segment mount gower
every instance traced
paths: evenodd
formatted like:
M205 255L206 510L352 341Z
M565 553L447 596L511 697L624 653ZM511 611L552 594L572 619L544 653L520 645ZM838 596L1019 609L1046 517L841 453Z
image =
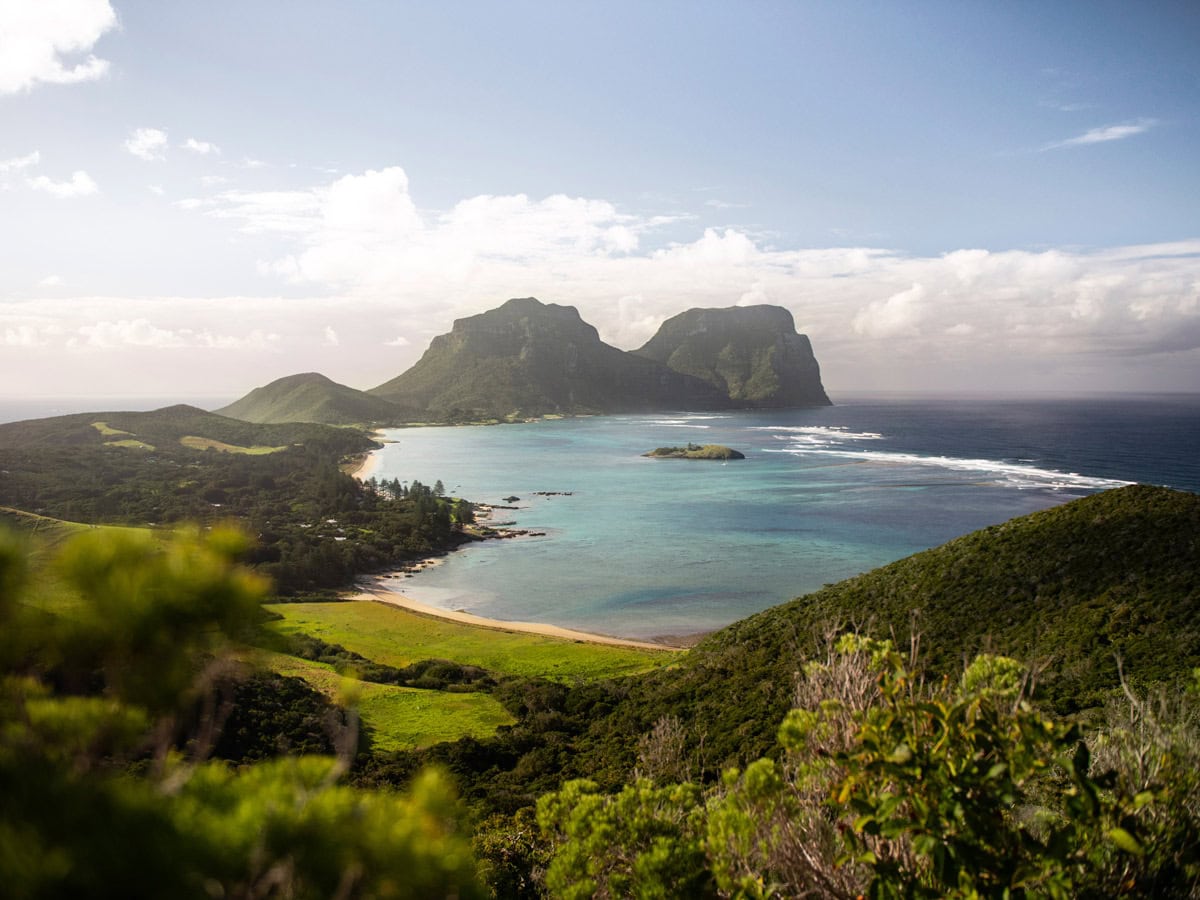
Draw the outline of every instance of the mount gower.
M689 310L666 321L646 345L630 353L606 344L574 307L543 303L533 298L520 298L478 315L456 320L450 332L434 338L421 359L407 371L369 391L358 391L315 373L289 376L263 386L218 412L258 424L299 421L333 424L364 423L510 421L539 416L830 405L808 337L796 333L791 313L781 307L759 306Z

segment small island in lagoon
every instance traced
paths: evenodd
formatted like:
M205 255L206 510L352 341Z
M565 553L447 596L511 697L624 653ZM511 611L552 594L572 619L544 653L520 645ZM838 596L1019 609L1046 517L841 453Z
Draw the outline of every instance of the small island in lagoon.
M684 447L660 447L641 455L646 457L658 459L691 459L714 460L732 460L745 459L744 453L725 446L714 444L701 445L690 443Z

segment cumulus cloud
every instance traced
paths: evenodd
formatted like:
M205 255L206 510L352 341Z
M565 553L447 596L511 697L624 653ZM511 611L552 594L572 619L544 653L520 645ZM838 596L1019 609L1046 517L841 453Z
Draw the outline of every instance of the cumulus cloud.
M1043 149L1048 150L1110 142L1124 139L1144 133L1159 123L1153 118L1144 118L1131 123L1127 123L1104 126L1091 129L1075 137L1045 145Z
M0 345L8 347L17 347L30 348L47 346L50 341L46 330L29 325L6 326L0 333Z
M60 199L68 199L95 194L99 189L94 180L85 172L81 170L76 170L69 181L57 182L44 175L28 179L27 183L31 188L48 193Z
M145 161L160 161L164 159L168 143L168 136L165 131L153 128L138 128L124 141L124 146L128 152Z
M220 148L216 145L206 141L202 141L189 137L181 146L182 148L201 155L214 155L220 153Z
M19 170L35 166L40 162L40 152L35 150L24 156L12 158L5 160L0 160L0 176L12 171Z
M874 338L890 338L920 334L920 324L924 314L923 303L927 290L920 284L913 284L910 288L896 293L883 300L871 302L856 314L851 324L855 333Z
M80 54L88 53L100 38L117 24L116 14L108 0L34 0L27 2L0 2L0 96L30 90L39 83L68 84L98 79L108 71L109 62L90 54L83 60L75 60Z
M323 330L324 343L328 346L338 346L340 342L338 335L335 329L327 325Z
M301 245L290 255L262 262L261 272L279 274L291 282L335 284L345 287L367 287L391 284L418 269L428 275L462 273L482 264L630 254L638 249L640 234L663 220L644 221L621 213L608 201L554 195L537 201L525 195L482 195L466 199L440 215L423 216L411 198L405 170L394 167L345 177L309 190L270 192L228 191L206 202L208 215L238 221L240 230L250 234L281 233L297 236Z
M72 348L85 347L106 350L130 348L177 349L185 348L259 350L271 349L280 343L280 335L256 329L243 336L227 335L189 328L165 328L154 324L145 318L105 321L79 326L77 330L78 337L69 340L67 345Z

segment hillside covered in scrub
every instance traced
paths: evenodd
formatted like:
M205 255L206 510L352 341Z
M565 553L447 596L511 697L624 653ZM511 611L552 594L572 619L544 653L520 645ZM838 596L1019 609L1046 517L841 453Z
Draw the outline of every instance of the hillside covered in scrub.
M21 895L36 896L97 882L169 885L176 897L263 889L278 878L299 896L345 889L346 896L764 896L767 883L777 896L942 896L968 888L981 896L1194 896L1200 882L1200 612L1200 496L1137 485L1097 495L981 531L735 623L680 656L639 665L626 677L544 678L525 666L545 650L529 646L498 672L480 664L499 639L474 643L474 660L428 659L415 644L391 649L385 630L347 628L337 604L302 605L263 629L268 584L235 561L253 550L244 537L220 529L165 538L149 531L53 525L64 536L56 559L23 560L18 543L0 539L0 623L13 638L0 652L0 782L7 798L0 819L25 857L52 851L70 867L0 868ZM471 736L407 750L355 737L355 702L381 726L384 695L404 693L448 712L460 699L475 709ZM339 646L305 630L307 621L338 627ZM254 455L192 450L212 458L279 459L283 451ZM255 659L316 686L246 668ZM9 514L10 520L40 528L37 516ZM120 830L119 848L101 839L107 828ZM231 809L246 828L226 828ZM69 822L48 809L74 809ZM145 453L123 445L103 453ZM299 853L313 839L326 850Z

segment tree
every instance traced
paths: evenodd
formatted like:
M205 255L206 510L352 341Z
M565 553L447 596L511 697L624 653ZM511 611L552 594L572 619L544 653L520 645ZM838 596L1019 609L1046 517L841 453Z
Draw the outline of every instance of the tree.
M103 896L482 897L457 804L444 776L432 771L417 779L407 794L362 792L339 783L349 759L330 757L287 757L237 769L205 759L221 717L208 702L212 680L247 625L257 620L266 582L235 563L247 540L235 531L184 532L163 543L153 534L91 530L71 540L51 570L38 571L38 585L64 585L52 592L31 585L24 551L9 533L0 534L0 758L0 873L6 897Z

